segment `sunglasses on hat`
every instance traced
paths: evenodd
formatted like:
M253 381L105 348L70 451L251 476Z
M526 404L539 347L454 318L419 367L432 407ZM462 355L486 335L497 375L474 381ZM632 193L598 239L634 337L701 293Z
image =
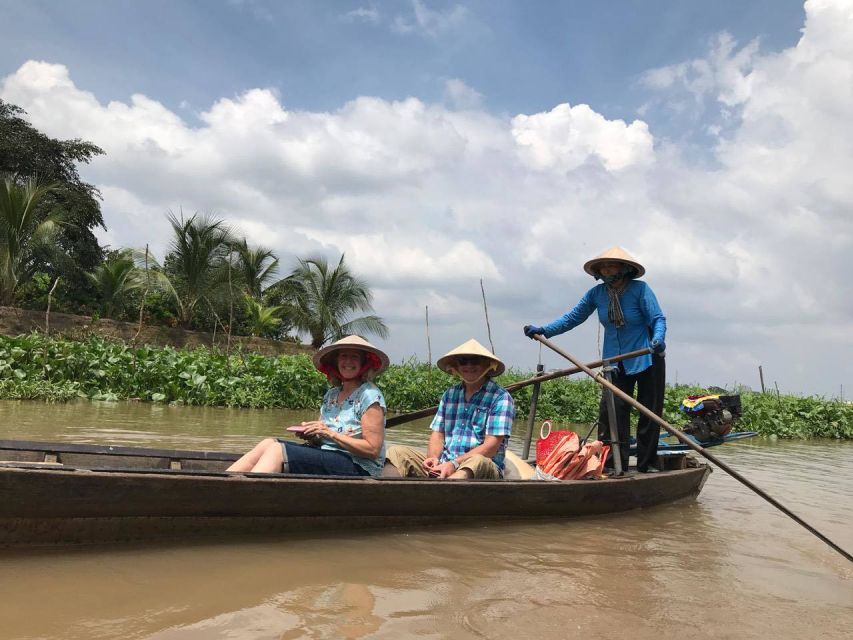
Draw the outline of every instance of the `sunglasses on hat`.
M457 364L460 366L472 365L481 364L484 359L480 356L458 356L456 359Z

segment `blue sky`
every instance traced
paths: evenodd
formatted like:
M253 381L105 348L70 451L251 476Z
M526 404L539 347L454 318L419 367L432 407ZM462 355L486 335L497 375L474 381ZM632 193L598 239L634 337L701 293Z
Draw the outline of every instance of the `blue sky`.
M390 325L391 337L384 345L394 359L425 356L424 307L429 305L434 356L473 336L486 343L479 280L485 281L496 351L512 365L531 370L540 354L521 334L522 324L549 322L570 308L593 283L580 269L585 260L618 243L640 258L669 320L668 378L709 384L757 383L757 365L784 390L837 395L840 385L853 391L853 362L837 357L853 348L853 292L846 274L853 270L853 120L853 7L848 0L806 0L547 2L403 0L396 2L128 1L0 1L6 25L0 44L0 98L25 108L33 125L55 137L90 139L107 151L81 173L101 189L107 230L100 239L112 247L150 245L162 255L168 235L166 211L211 212L232 222L251 241L277 250L286 273L295 257L315 253L346 260L374 286L376 310ZM559 339L562 347L592 361L598 354L597 326L592 320ZM547 367L564 364L545 353Z
M460 78L484 95L484 106L494 112L527 113L544 110L562 102L587 103L609 118L632 119L647 95L636 82L643 71L703 55L712 37L724 30L743 43L759 36L768 51L795 45L804 18L802 3L795 0L721 0L716 2L643 0L595 2L482 0L473 2L422 2L423 9L448 17L461 6L459 21L446 26L419 26L411 2L223 1L3 0L0 4L9 26L0 42L0 73L11 73L28 59L61 61L73 69L76 81L103 100L121 100L136 92L155 97L174 110L183 102L200 109L222 96L235 95L256 87L273 87L279 91L287 108L327 111L363 94L394 100L414 95L426 101L441 101L446 78ZM413 27L409 33L393 29L397 17Z

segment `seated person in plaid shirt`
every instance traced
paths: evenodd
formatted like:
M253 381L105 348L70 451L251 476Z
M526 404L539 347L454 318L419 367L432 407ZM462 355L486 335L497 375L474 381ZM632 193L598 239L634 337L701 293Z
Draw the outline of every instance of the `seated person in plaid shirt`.
M506 370L504 364L473 338L440 358L437 363L438 368L461 378L461 382L448 389L443 395L431 426L432 431L426 454L412 447L397 445L388 450L388 459L404 477L434 477L440 479L502 479L505 451L511 431L514 409L513 401L509 393L491 379Z

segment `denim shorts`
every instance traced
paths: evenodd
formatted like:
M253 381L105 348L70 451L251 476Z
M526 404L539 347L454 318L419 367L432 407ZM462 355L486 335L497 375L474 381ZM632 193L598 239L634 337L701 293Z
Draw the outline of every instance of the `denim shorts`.
M285 457L288 462L288 473L300 474L332 476L368 476L369 473L353 461L350 455L344 452L321 449L313 446L296 444L292 442L279 439Z

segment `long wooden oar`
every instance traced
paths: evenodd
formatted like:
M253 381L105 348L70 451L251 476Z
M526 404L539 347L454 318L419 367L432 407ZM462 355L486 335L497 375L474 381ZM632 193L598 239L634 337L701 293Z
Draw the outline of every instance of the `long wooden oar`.
M510 392L534 384L582 372L581 368L573 367L530 378L507 385L505 389ZM385 428L391 427L435 414L438 407L433 406L427 408L387 418ZM640 356L649 353L648 348L623 354L608 359L609 362L615 362ZM584 365L590 368L600 367L603 363L603 359Z
M590 367L582 364L575 358L558 347L540 335L536 335L535 339L574 364L595 380L599 384L655 422L680 441L713 463L797 522L851 562L853 562L853 556L779 502L737 472L708 452L681 431L671 425L606 379L600 374L593 372Z

